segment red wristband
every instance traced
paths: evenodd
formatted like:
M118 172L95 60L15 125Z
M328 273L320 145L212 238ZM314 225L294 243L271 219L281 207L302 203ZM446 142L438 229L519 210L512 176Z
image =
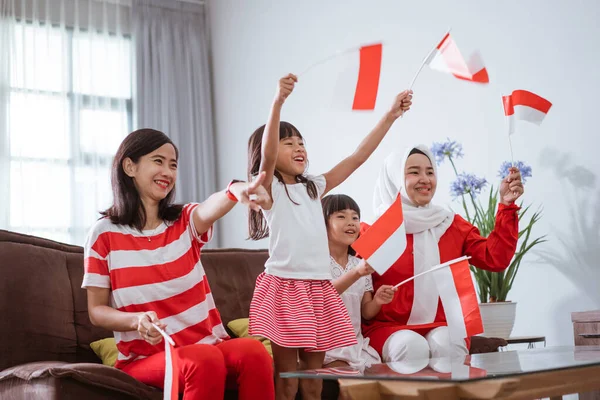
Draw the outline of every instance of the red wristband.
M242 182L242 181L233 179L228 185L225 193L228 198L233 201L236 202L238 201L237 197L230 191L230 187L235 183Z

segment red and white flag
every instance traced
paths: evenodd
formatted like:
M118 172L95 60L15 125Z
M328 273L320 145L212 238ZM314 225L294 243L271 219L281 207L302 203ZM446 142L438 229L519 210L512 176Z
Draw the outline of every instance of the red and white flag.
M524 90L514 90L511 95L505 96L502 97L505 115L508 119L509 127L509 134L515 133L515 121L516 119L530 122L535 124L540 125L553 104L545 99L531 92Z
M334 104L335 108L340 108L344 110L373 110L375 107L378 93L381 70L383 45L380 43L362 46L358 49L352 50L339 59L342 71L339 73L334 93Z
M429 55L425 61L425 64L429 65L432 69L452 74L457 78L478 83L489 83L489 77L479 52L474 52L468 61L464 59L450 33L446 33L444 37L436 47Z
M476 292L472 280L467 257L462 257L443 264L439 267L434 268L433 274L444 309L445 314L448 325L450 336L453 341L459 341L472 336L483 333L483 324L481 316ZM449 267L439 268L445 265Z
M372 266L375 271L381 275L387 271L400 257L404 252L406 248L406 235L400 195L396 199L390 206L352 245L353 249Z
M179 400L179 359L176 352L174 351L175 347L175 343L171 337L163 330L155 324L153 323L153 327L159 331L163 337L163 340L165 348L165 372L163 394L163 400Z

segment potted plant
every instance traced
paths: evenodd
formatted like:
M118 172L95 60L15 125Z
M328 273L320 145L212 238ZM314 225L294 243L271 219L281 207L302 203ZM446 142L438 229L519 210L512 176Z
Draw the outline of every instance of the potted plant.
M480 304L480 308L486 336L508 338L513 328L516 310L516 302L507 301L508 294L511 289L525 254L539 244L545 242L545 235L536 238L532 238L532 230L536 222L540 220L542 213L540 209L532 213L530 204L524 207L521 202L518 213L519 225L519 241L516 252L508 268L502 272L491 272L479 269L471 266L471 270L475 277ZM455 163L456 159L463 157L462 144L449 139L443 143L433 143L432 152L435 156L437 165L441 165L447 158L450 163L456 176L456 180L451 184L451 193L453 198L461 203L464 218L479 229L481 235L486 238L494 228L496 212L498 201L498 189L492 185L489 189L489 193L483 203L478 198L489 183L485 178L480 178L473 174L458 171ZM514 164L520 171L523 183L532 175L532 168L519 161ZM498 176L502 178L507 177L511 162L503 162L499 169Z

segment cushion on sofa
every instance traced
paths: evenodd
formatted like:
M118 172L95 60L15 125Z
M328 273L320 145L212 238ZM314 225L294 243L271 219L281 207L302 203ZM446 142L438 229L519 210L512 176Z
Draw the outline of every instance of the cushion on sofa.
M258 340L264 345L269 355L273 356L271 344L270 340L264 337L260 336L250 336L248 332L249 330L249 318L241 318L228 322L227 326L233 333L237 338L250 338Z
M118 355L118 351L114 337L113 337L103 339L90 343L90 346L96 355L101 359L103 364L112 367L115 365Z

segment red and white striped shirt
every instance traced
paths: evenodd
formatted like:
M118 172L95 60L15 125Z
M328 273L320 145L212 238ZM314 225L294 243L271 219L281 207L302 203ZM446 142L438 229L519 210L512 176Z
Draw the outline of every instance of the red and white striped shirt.
M191 203L185 205L179 218L174 222L162 225L155 230L140 232L128 226L114 224L107 218L100 219L91 229L84 248L84 262L85 272L82 287L99 287L111 289L111 307L126 312L136 312L155 311L161 321L167 325L166 331L178 346L197 343L216 344L228 338L212 296L200 259L200 248L212 238L212 227L199 237L190 216L198 204ZM121 368L133 360L140 359L164 350L164 341L154 347L142 339L136 331L114 333L119 352L116 367Z

